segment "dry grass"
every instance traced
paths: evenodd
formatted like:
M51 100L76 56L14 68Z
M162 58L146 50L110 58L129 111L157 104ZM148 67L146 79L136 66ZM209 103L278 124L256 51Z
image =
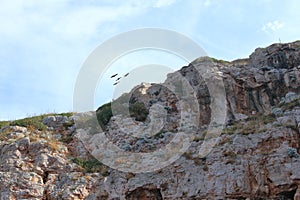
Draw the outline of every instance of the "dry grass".
M59 148L59 142L57 140L51 139L52 140L48 140L47 143L49 147L50 147L52 151L57 151Z
M223 134L241 134L245 135L249 134L258 133L264 132L266 130L265 125L273 122L277 119L271 115L256 115L258 116L249 117L247 120L238 122L229 127L225 128L222 133Z
M3 141L7 139L7 137L6 139L7 135L10 131L11 130L7 129L0 132L0 140Z
M37 129L43 131L47 129L47 128L42 122L43 119L48 116L56 116L60 115L61 116L65 116L69 117L73 115L75 113L70 112L68 113L62 113L58 114L52 113L44 114L36 116L29 117L12 121L0 121L0 128L4 127L5 126L21 126L33 129Z
M281 107L282 111L284 111L292 109L297 106L299 107L300 105L300 100L298 99L296 99L288 103L282 105Z
M0 121L0 130L2 127L9 126L11 122L9 121Z
M91 173L100 172L103 176L107 176L108 174L107 167L101 162L94 158L89 159L73 158L71 161L75 163L81 167L83 171L83 172L87 173Z

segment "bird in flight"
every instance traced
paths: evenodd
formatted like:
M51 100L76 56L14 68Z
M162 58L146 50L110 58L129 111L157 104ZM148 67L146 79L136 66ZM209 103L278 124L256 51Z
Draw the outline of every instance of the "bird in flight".
M128 73L123 76L125 77L129 75L130 74Z
M116 82L112 85L116 85L120 82Z
M119 74L117 73L113 75L109 78L113 78L117 76Z
M121 79L122 78L120 77L115 80L117 81Z

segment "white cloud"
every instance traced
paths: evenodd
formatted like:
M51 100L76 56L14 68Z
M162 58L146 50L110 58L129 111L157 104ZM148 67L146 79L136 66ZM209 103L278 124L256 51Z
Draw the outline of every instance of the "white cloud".
M110 22L130 16L134 15L139 12L138 8L131 6L123 5L125 6L113 7L87 7L73 10L65 14L66 15L59 16L59 19L57 23L53 25L53 32L63 36L67 38L78 38L87 36L88 37L92 35L97 33L100 26L106 22Z
M112 22L120 21L126 19L126 17L132 17L136 15L141 14L149 8L153 7L157 8L166 7L173 4L178 0L155 0L146 2L138 0L131 0L116 4L116 3L97 3L76 4L69 0L57 0L53 1L49 0L45 0L47 3L31 0L27 0L13 1L5 0L1 3L0 12L0 22L1 26L0 33L0 38L11 39L22 39L27 36L32 37L32 36L45 37L49 38L54 36L66 40L70 40L86 38L91 38L99 32L101 25Z
M104 39L110 35L111 31L120 22L125 21L129 18L144 12L145 7L129 2L114 5L109 3L100 4L96 1L87 3L72 2L68 0L46 0L42 2L31 0L19 0L17 1L1 0L0 13L0 44L1 48L0 53L0 68L2 73L0 75L0 107L1 113L0 118L23 117L28 113L38 113L42 110L48 110L57 109L66 111L72 104L72 99L73 85L75 81L78 69L86 56L94 47L97 43L102 42L97 38ZM18 112L12 109L16 107L23 107ZM147 6L152 8L153 4ZM27 99L34 99L28 102Z
M203 0L198 2L202 3L201 4L207 7L216 6L221 5L222 2L219 0Z
M283 28L284 26L284 24L283 23L278 21L279 20L276 20L272 22L269 22L262 27L262 30L268 33L271 31L274 32L278 31L278 30Z
M45 110L59 109L61 111L66 111L72 104L72 94L75 81L80 65L88 54L96 45L112 35L125 30L122 24L130 24L132 20L145 13L153 7L165 7L174 3L174 0L169 1L155 0L146 2L139 0L131 0L122 2L109 0L103 1L88 0L83 2L76 2L69 0L44 0L43 2L32 0L21 0L15 1L5 0L1 0L0 13L0 46L2 47L0 51L0 68L2 73L0 75L0 108L1 112L0 119L8 118L23 117L28 113L38 113ZM24 109L12 109L17 107L21 107ZM33 101L27 101L33 97Z
M204 3L205 7L206 6L212 5L210 4L212 3L211 0L205 0Z
M88 5L90 4L80 5L73 4L68 0L64 0L59 3L52 2L40 4L39 1L28 1L17 1L20 3L16 3L13 1L4 1L0 8L0 25L1 23L0 37L6 37L11 39L18 38L23 38L27 35L36 35L41 36L43 33L45 37L54 36L70 40L71 39L77 39L83 37L90 37L98 32L100 26L105 23L122 19L133 16L145 8L131 2L118 5Z
M231 4L226 1L218 0L203 0L199 1L191 0L177 2L180 0L128 0L124 1L114 0L103 0L99 1L93 0L78 1L64 0L45 0L41 1L33 0L0 0L0 70L0 119L13 114L20 116L22 114L38 112L42 110L65 110L72 105L72 93L77 74L81 64L89 53L100 43L121 32L143 27L158 27L176 30L193 38L201 38L197 40L212 55L230 59L239 57L241 53L249 52L246 47L241 51L238 44L246 41L248 47L256 47L259 42L266 40L265 34L246 34L254 30L268 34L267 42L280 38L284 41L299 39L299 0L284 4L277 2L272 9L265 9L271 2L250 4L245 1L238 1ZM274 20L273 16L275 12L281 12L280 18ZM228 45L238 47L232 49L233 53L228 52ZM174 13L184 13L188 11L188 15L182 14L174 17ZM220 37L219 30L225 32ZM258 21L265 23L257 26ZM248 26L243 22L249 20ZM236 35L238 29L240 34Z
M157 0L154 5L154 7L157 7L158 8L173 5L171 4L175 3L176 0Z

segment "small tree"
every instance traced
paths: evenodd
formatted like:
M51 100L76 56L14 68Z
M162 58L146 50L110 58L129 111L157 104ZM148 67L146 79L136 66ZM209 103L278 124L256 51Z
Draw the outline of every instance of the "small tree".
M103 130L106 130L106 126L110 120L110 119L112 116L111 103L106 103L108 104L105 104L98 108L97 113L96 111L97 115L97 119L99 123L99 124Z
M144 104L145 103L140 102L136 102L132 104L129 107L130 116L134 118L135 118L136 121L145 121L149 113L147 109Z

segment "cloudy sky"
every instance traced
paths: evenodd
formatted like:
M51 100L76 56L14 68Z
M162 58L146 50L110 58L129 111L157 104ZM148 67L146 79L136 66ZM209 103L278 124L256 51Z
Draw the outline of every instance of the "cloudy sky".
M0 0L0 120L15 119L50 112L65 112L73 110L73 92L77 76L84 61L97 46L114 36L124 32L139 28L152 27L172 30L183 34L195 41L204 49L209 56L226 60L232 60L248 56L257 47L264 47L276 42L290 42L300 39L300 1L296 0L264 0L256 1L236 0L131 0L124 1L110 0L87 0L83 1L65 0L14 0ZM107 73L106 81L99 80L99 88L95 95L95 107L111 98L112 82L107 82L109 75L118 67L116 63ZM157 62L162 59L154 52L148 52L149 57L140 55L132 56L132 59L140 58L140 63ZM165 62L169 61L169 65L178 69L183 62L165 54ZM122 65L122 73L131 70L130 57L119 61Z

